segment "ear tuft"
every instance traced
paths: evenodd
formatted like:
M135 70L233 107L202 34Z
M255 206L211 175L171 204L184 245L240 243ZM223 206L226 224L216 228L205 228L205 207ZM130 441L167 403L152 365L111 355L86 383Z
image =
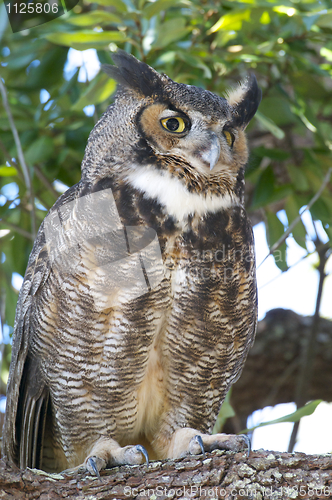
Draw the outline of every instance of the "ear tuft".
M238 85L239 86L228 93L227 99L233 110L233 115L232 124L235 126L245 128L253 117L257 111L262 95L261 89L258 86L256 78L254 74L250 74L250 76Z
M154 69L122 50L119 50L111 56L116 66L108 65L102 65L102 70L124 87L132 89L145 97L158 95L161 91L162 85L162 77Z

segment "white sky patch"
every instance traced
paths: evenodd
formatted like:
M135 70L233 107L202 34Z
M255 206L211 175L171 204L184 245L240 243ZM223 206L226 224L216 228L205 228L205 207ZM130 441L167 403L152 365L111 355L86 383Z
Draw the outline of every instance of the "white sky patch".
M93 105L88 105L83 108L83 112L88 116L93 116L95 110L95 106Z
M260 448L282 452L287 450L288 445L293 426L293 423L283 423L279 424L275 424L262 427L255 430L252 436L252 450L262 449ZM274 407L265 407L264 409L256 411L249 417L247 422L248 428L250 428L263 422L271 421L292 413L297 409L294 403L289 403L287 404L281 404Z
M0 396L0 411L1 413L5 413L6 403L6 397L4 396Z
M49 100L50 96L49 92L45 89L41 89L40 92L40 101L41 103L45 103Z
M15 273L12 274L12 280L11 282L13 287L18 291L19 291L22 285L23 281L23 277L19 274L15 272Z
M257 269L259 319L262 319L270 309L277 308L292 309L297 313L306 316L314 314L318 287L319 275L314 266L317 264L317 255L314 254L301 261L301 258L307 253L295 241L291 236L287 240L287 261L289 266L293 266L286 272L282 273L276 265L271 255L260 267L260 264L267 255L269 251L266 240L265 226L262 222L254 227ZM331 298L332 294L332 258L330 258L326 267L326 271L329 275L326 279L324 284L323 295L321 306L321 315L327 318L332 318Z
M332 416L332 404L330 403L322 402L315 410L314 414L302 418L300 424L298 438L295 448L295 451L304 452L308 454L320 454L330 452L332 452L332 432L331 428Z
M68 190L69 188L69 186L68 186L62 182L58 180L56 180L53 182L53 186L56 191L61 194L62 194Z
M13 200L17 197L19 193L19 189L18 185L14 182L12 182L7 184L1 188L1 194L8 200Z
M322 402L316 409L313 414L302 418L300 424L297 440L294 451L303 452L309 454L319 454L332 452L332 433L331 429L332 413L332 404ZM293 423L283 423L265 426L257 429L253 432L252 441L252 450L262 449L286 452L288 448L289 441L293 427ZM267 407L262 410L258 410L251 415L248 420L248 428L260 424L258 423L274 420L292 413L297 409L294 403L287 403L278 405L274 407Z
M90 49L83 51L79 51L70 47L68 54L67 61L64 69L65 77L68 81L72 77L78 67L81 67L78 77L78 81L82 82L91 81L96 75L100 69L100 63L95 49Z

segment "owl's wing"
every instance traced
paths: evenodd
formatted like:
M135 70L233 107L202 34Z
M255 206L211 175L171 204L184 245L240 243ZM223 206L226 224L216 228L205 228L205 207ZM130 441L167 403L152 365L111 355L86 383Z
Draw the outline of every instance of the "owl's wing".
M47 350L51 348L57 335L57 313L52 312L52 306L60 308L70 300L74 308L76 302L69 298L67 289L63 289L64 283L70 281L70 289L79 301L80 293L76 289L80 280L86 283L85 292L90 304L90 312L97 314L101 311L139 297L158 285L163 278L163 264L157 235L155 231L142 226L124 227L120 218L111 187L87 186L80 182L60 197L42 223L31 255L23 284L19 296L14 329L12 355L7 393L7 405L4 430L4 453L10 461L21 467L41 467L43 443L48 446L52 430L48 424L51 419L51 396L45 374L48 370ZM43 354L37 356L36 351L42 344ZM52 355L59 357L54 362L61 361L61 352Z
M39 292L46 284L51 270L49 247L45 233L45 220L39 230L28 264L23 284L20 291L18 300L14 327L12 347L12 355L7 390L6 411L3 438L3 454L12 462L21 468L40 467L46 418L49 402L49 392L38 361L34 356L32 347L34 334L38 334L36 329L38 322L36 307L36 299ZM74 186L61 196L54 207L58 207L76 199L79 194L79 184Z

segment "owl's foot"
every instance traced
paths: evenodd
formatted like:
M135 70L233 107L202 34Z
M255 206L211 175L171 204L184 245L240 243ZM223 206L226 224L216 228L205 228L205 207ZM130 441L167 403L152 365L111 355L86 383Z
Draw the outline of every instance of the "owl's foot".
M216 449L235 451L247 450L249 456L251 448L250 440L246 435L218 434L204 434L192 428L181 428L174 433L167 454L168 458L177 458L185 456L189 454L196 455L201 454L205 455L205 452L210 452Z
M144 457L148 466L149 461L148 453L144 447L140 445L129 445L122 448L114 439L104 438L98 441L93 447L89 455L85 460L84 465L86 470L100 478L99 471L107 467L111 467L121 465L141 465Z

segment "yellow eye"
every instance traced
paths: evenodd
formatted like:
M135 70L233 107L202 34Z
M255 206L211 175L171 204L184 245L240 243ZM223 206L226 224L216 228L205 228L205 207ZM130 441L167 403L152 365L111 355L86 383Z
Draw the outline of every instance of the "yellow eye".
M187 130L188 128L188 122L189 121L184 118L180 117L169 117L171 118L166 118L161 120L161 123L164 128L168 131L174 133L181 133Z
M232 147L234 143L235 139L235 137L233 133L227 130L223 130L223 134L226 139L227 143L228 143L229 147Z

